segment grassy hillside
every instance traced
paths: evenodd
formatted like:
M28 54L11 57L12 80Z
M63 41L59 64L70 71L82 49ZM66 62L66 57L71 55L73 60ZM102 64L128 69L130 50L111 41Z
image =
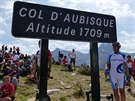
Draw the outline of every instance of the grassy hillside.
M82 75L78 73L78 68L75 72L71 72L61 71L62 66L59 66L53 65L52 72L53 79L49 79L48 82L48 89L60 89L61 92L50 95L51 101L86 101L86 97L85 92L88 91L89 87L89 85L88 87L91 78L89 77L91 76ZM16 100L14 101L26 101L31 98L35 97L35 94L36 84L26 79L28 78L24 77L20 77L20 85L18 87L16 94ZM111 92L111 87L109 82L105 80L104 76L103 71L100 71L100 82L101 94L105 94L109 95ZM130 94L126 91L127 101L135 101L135 96L134 96ZM132 83L133 88L135 89L135 83ZM107 101L104 99L100 100L103 101Z

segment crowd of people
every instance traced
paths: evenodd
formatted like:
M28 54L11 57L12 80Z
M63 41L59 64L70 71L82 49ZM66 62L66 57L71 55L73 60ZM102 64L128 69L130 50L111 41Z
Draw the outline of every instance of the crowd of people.
M30 56L30 55L25 54L21 53L21 52L20 48L15 46L11 47L10 48L4 45L3 44L0 50L0 77L5 78L7 78L11 85L13 85L14 92L15 92L19 83L19 77L22 76L27 76L28 79L33 81L37 83L37 89L39 88L38 85L39 81L40 57L40 46L41 42L39 40L38 44L39 46L39 50L34 54ZM75 51L73 48L73 51L67 55L70 57L70 64L68 61L67 56L63 56L63 54L59 53L59 60L58 60L63 67L63 68L67 68L71 70L73 70L72 69L71 65L73 64L75 70L75 61L76 55L74 51ZM48 79L53 79L53 76L52 78L51 73L52 63L55 63L53 57L52 59L52 54L50 50L48 50ZM11 99L9 100L5 100L7 101L11 101L13 100L10 100L14 98L14 96L12 97L8 94L6 99L9 99L9 96ZM4 85L5 80L4 78L3 83ZM3 96L0 96L0 98L3 98ZM4 101L2 100L0 99L0 101ZM0 90L1 92L1 88ZM4 97L5 99L5 96Z
M0 88L0 101L13 101L15 92L17 89L17 87L19 83L19 77L22 76L33 75L34 69L33 64L35 60L35 58L33 55L32 57L26 54L22 54L20 51L20 48L18 47L12 46L14 47L9 48L6 46L4 44L0 50L0 77L3 78L3 84ZM13 92L10 91L12 90Z
M0 76L3 77L3 84L0 88L0 92L1 90L2 92L0 95L0 101L5 101L1 99L6 99L6 101L11 101L15 100L14 99L15 92L17 88L19 81L19 77L22 76L27 76L28 78L29 79L34 81L37 82L37 86L39 81L40 61L40 49L36 53L32 55L23 54L20 52L20 48L14 46L8 49L8 47L3 45L0 51ZM125 85L128 84L129 88L128 91L131 91L131 77L133 77L134 82L135 80L135 59L132 59L131 55L127 55L127 56L121 52L120 51L121 46L119 42L117 42L112 44L113 49L114 53L110 54L108 57L106 67L105 76L107 79L108 77L111 82L113 92L115 100L116 101L126 101L125 89ZM70 71L76 70L76 56L75 49L71 49L73 50L67 55L69 56L63 55L59 50L58 55L58 61L60 65L61 65L68 70L72 70ZM51 77L52 59L52 54L50 50L48 50L48 80L49 78L53 79L52 75ZM39 48L41 43L40 41L38 42ZM7 89L6 85L10 85L8 89ZM70 60L69 62L68 60L68 56ZM124 81L128 81L127 83ZM119 94L120 92L120 96Z

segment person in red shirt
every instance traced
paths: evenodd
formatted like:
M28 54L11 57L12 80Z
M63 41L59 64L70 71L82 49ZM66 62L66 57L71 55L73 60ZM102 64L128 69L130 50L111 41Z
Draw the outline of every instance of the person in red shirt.
M62 61L63 67L62 71L64 69L65 70L66 69L67 70L69 68L64 68L68 66L68 61L67 56L64 56L64 57Z
M15 89L12 83L10 83L11 78L9 77L11 76L4 76L3 79L3 84L0 88L0 93L1 91L0 97L0 101L13 101L14 99L15 93Z
M40 58L41 54L40 50L39 49L36 53L37 63L37 68L36 72L37 78L37 90L38 88L39 90L39 78L40 74L39 76L40 72L39 74L40 70L40 60L41 56ZM52 55L50 50L49 49L47 54L48 56L48 80L49 78L54 79L52 78L54 77L50 76L52 65ZM39 98L38 94L39 96L38 91L38 90L37 91L36 96L36 100L40 99ZM39 39L38 44L40 49L40 47L41 43ZM46 61L45 60L45 62L46 62Z
M135 58L133 61L133 68L132 75L135 82Z
M134 76L132 75L133 69L133 61L131 55L128 55L127 58L127 64L129 72L130 78L131 79L131 76ZM131 81L132 80L129 80L128 84L129 88L128 91L131 91Z
M48 78L54 79L52 78L54 77L50 76L52 74L50 74L52 66L52 54L50 50L48 50Z
M63 61L63 65L66 66L68 65L68 61L67 56L64 56Z
M50 74L52 66L52 54L50 50L49 49L47 54L48 56L48 78L52 78L50 79L54 78L50 76ZM40 69L40 54L41 54L39 49L36 53L37 61L37 69ZM39 79L39 70L37 70L37 76ZM38 42L39 47L40 49L40 39Z

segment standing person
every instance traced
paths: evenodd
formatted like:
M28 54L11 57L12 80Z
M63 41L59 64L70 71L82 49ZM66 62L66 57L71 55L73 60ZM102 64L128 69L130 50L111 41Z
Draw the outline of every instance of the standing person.
M68 54L70 58L70 63L72 67L72 63L75 71L76 70L75 66L76 60L76 56L75 49L72 49L72 52Z
M19 56L16 52L13 57L13 64L14 62L17 66L19 61Z
M125 88L125 72L127 76L129 79L129 75L128 68L126 62L125 55L119 51L121 46L119 42L116 42L112 44L113 49L114 53L113 53L108 56L107 63L107 68L109 69L110 75L110 79L112 87L115 100L116 101L126 101ZM119 94L120 92L120 96Z
M49 49L47 54L48 56L48 78L54 78L50 76L50 74L52 66L52 54L50 50ZM40 50L38 50L36 54L37 60L37 66L38 72L39 72L40 66L40 53L41 55ZM39 49L40 47L40 41L38 43L39 45ZM39 77L39 73L36 73L38 74L38 78Z
M40 63L41 53L40 49L36 52L37 62L37 68L36 73L37 77L36 75L37 79L37 88L38 90L39 88L39 80L40 76L39 78L40 74ZM50 74L52 66L52 55L50 51L49 49L47 54L48 56L48 78L54 79L52 78L54 77L50 76ZM39 98L39 91L37 90L36 99L37 101ZM41 43L40 39L38 42L39 48L40 48L41 44Z
M58 60L61 65L62 62L63 54L61 54L60 50L58 53Z
M16 51L19 56L20 53L20 49L21 48L17 47Z
M15 89L12 83L10 83L11 78L9 77L11 76L4 76L3 79L3 84L0 88L1 93L0 96L0 101L13 101L14 100L15 90Z
M52 54L50 50L48 50L48 78L54 79L53 78L51 75L52 62Z
M13 54L17 53L16 52L16 48L17 47L13 46Z
M131 78L133 70L133 64L134 66L133 61L131 55L128 55L127 58L127 64L129 72L130 78ZM130 89L131 85L131 81L129 81L129 85L127 86L129 86L128 91L131 91L131 87Z
M108 67L106 65L104 73L105 77L106 80L110 80L109 71Z
M133 68L132 75L135 82L135 58L133 61Z

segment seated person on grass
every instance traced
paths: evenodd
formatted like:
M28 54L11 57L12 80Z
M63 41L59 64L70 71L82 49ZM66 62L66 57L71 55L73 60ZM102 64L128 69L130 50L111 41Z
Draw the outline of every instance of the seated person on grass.
M68 64L68 61L67 56L64 56L63 61L62 59L63 65L63 69L61 70L72 71L73 71L71 64Z
M63 60L62 61L63 66L62 70L67 70L68 62L67 56L64 56Z
M5 76L10 73L11 70L10 69L11 61L10 60L6 62L5 62L3 67L1 71L1 74L0 74L2 77Z
M36 55L32 55L34 56L31 56L31 60L30 69L30 75L27 75L27 78L31 80L36 81L37 77L36 79L36 75L37 63L36 65L37 60Z
M0 93L1 91L0 97L0 101L14 101L15 93L15 89L12 83L10 83L11 78L9 77L11 76L4 76L3 79L3 84L0 88Z
M19 73L17 69L17 65L15 64L11 64L11 68L10 66L11 70L9 74L8 74L11 78L11 82L14 86L15 90L16 90L18 85L19 79Z
M0 73L2 69L3 69L5 61L5 60L0 54Z

